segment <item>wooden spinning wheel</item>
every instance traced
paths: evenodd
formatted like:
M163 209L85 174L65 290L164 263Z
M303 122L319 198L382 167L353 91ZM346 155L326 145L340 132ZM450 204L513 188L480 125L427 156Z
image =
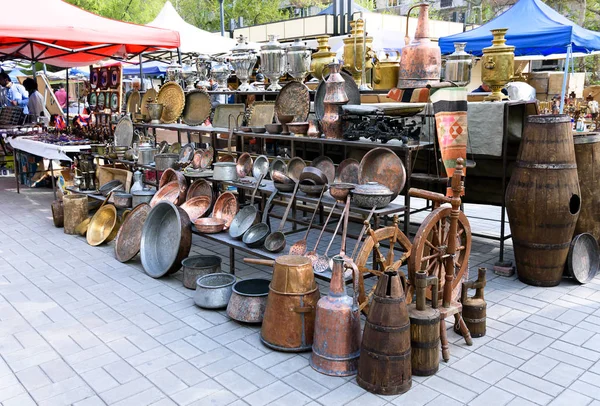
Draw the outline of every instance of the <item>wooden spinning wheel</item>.
M367 225L367 236L364 241L358 252L355 262L359 270L359 302L364 313L368 314L369 307L368 302L369 298L365 290L363 273L370 273L380 276L383 271L398 271L410 256L412 245L410 241L402 231L398 228L398 220L395 216L393 226L373 230ZM389 242L389 248L382 247L381 242ZM374 254L373 264L368 264L368 260ZM401 255L396 259L397 254Z
M417 232L413 242L413 247L409 262L409 288L407 294L407 302L411 301L414 291L416 273L422 269L429 275L437 277L440 284L438 298L440 300L444 291L443 287L445 283L446 267L448 255L447 250L449 238L451 207L439 207L428 215ZM456 273L452 282L452 300L456 300L459 294L462 282L468 275L468 261L471 249L471 234L470 225L463 211L459 212L456 236L456 252L454 260L455 269L450 270ZM427 298L431 300L431 290L427 290Z

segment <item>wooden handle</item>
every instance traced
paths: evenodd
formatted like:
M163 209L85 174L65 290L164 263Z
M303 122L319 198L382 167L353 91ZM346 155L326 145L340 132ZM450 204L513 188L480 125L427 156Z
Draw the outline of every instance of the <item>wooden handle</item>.
M244 257L243 262L250 264L259 265L272 266L276 263L274 262L276 261L272 260L258 259L252 258L245 258Z
M438 202L445 203L450 203L451 199L440 193L433 192L425 190L413 188L410 188L409 191L410 196L415 197L421 198Z

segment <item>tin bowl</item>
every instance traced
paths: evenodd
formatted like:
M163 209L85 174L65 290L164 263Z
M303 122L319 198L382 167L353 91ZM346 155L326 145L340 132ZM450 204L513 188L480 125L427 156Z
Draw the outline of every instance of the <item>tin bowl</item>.
M294 191L295 185L294 183L289 184L283 183L274 182L274 187L280 192L286 193L290 193ZM301 184L298 188L302 189Z
M299 178L301 184L309 182L313 183L316 185L323 185L328 184L328 180L326 175L318 168L308 166L304 168Z
M262 176L265 177L269 172L269 162L267 157L263 155L259 155L254 161L253 167L252 170L252 174L254 178L258 179Z
M265 124L265 128L268 133L271 134L279 134L282 132L283 128L283 127L281 124L277 123L273 124Z
M232 287L236 281L236 276L226 273L213 273L199 277L196 281L196 290L194 296L194 303L200 307L210 309L217 309L224 308L228 305L232 292Z

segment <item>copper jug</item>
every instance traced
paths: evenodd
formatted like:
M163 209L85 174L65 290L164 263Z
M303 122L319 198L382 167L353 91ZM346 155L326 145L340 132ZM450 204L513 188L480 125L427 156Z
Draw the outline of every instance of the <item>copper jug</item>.
M486 334L486 312L487 304L484 298L484 289L486 285L486 268L478 268L478 277L476 281L463 282L462 287L461 298L462 308L462 316L473 338L482 337ZM468 297L468 289L475 289L476 292L474 296ZM460 328L455 324L454 331L460 334Z
M320 296L315 280L311 261L305 256L283 255L276 258L271 283L269 287L269 293L261 330L261 341L267 346L276 350L290 352L308 351L312 348L315 319L315 308Z
M436 44L431 42L429 35L429 23L428 16L429 4L419 4L410 8L407 15L406 45L402 50L399 72L399 77L397 87L401 89L410 88L422 88L434 83L440 81L441 61L441 48ZM410 12L417 7L421 8L420 9L415 36L412 42L408 43L408 25Z
M415 285L416 289L416 303L409 305L408 309L410 320L411 342L411 354L412 374L419 376L429 376L434 374L439 370L440 352L440 313L437 309L438 304L437 300L432 301L430 308L426 307L426 289L430 284L432 287L431 297L438 298L438 279L434 276L428 276L423 270L416 273Z
M360 312L357 300L358 296L358 268L352 263L354 290L353 298L347 295L344 279L344 258L338 255L333 258L332 276L327 297L321 298L317 304L314 337L310 362L311 367L321 373L333 376L348 376L356 374L360 349L361 326L360 321Z
M324 106L324 114L321 120L321 128L325 138L336 139L343 139L343 127L341 117L342 113L341 106L348 102L348 97L345 88L345 81L340 72L341 66L337 63L332 63L328 65L330 72L329 77L325 83L326 91L323 102Z
M411 363L410 328L409 317L404 294L406 284L404 275L394 271L387 271L379 278L376 288L363 333L358 370L357 383L366 390L375 394L390 395L400 394L409 390L412 384Z

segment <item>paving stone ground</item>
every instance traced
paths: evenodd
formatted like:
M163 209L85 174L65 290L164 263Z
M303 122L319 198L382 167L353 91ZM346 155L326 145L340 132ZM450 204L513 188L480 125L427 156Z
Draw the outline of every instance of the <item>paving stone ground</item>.
M451 362L441 364L438 374L429 378L413 377L412 390L401 396L377 396L363 391L353 378L335 378L318 374L308 364L309 353L293 354L270 351L259 342L259 328L230 321L224 311L207 311L194 306L192 292L181 285L181 275L154 280L145 274L137 259L124 265L114 259L113 246L90 247L82 237L66 235L52 225L50 206L52 195L47 189L27 189L16 195L13 179L0 179L0 401L3 406L52 405L328 405L514 405L600 405L600 279L583 286L565 280L556 288L529 287L512 278L496 277L490 270L486 292L488 304L487 335L469 347L450 329ZM472 276L480 265L490 268L498 257L499 243L474 237L470 266ZM493 232L499 225L473 217L499 217L497 208L467 205L467 213L476 232ZM223 256L223 269L228 270L228 249L195 237L193 253L214 252ZM235 264L239 277L270 276L268 270L243 264L240 254ZM506 257L513 258L510 243Z

